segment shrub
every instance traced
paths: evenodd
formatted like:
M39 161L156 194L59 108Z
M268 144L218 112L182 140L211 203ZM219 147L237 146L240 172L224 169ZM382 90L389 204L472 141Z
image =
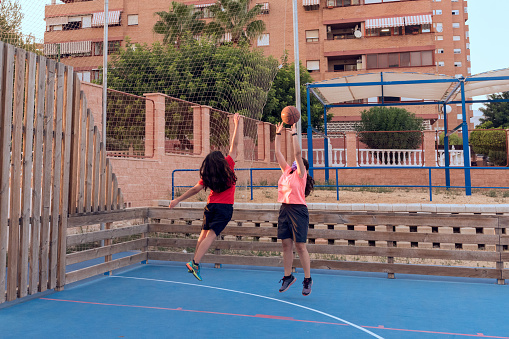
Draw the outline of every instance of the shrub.
M361 132L359 135L360 141L364 143L369 147L373 149L415 149L421 144L422 134L420 131L424 130L423 120L417 117L412 113L404 109L395 107L374 107L368 110L364 110L361 114L361 121L357 128L357 132ZM413 132L362 133L369 131L415 131Z
M490 123L486 123L479 126L478 128L471 132L469 141L474 153L488 156L489 161L498 166L507 166L507 144L506 131L499 129L490 129ZM483 128L488 128L487 130L483 130Z
M458 134L454 133L449 136L449 142L448 142L450 146L453 145L463 145L463 143L462 136L461 138ZM444 142L445 134L443 131L439 136L439 145L444 145Z

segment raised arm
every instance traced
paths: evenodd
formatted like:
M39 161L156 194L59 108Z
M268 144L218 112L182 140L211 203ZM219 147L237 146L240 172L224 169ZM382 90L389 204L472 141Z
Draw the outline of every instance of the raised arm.
M238 128L240 117L241 116L237 113L236 113L233 118L234 124L234 129L232 137L232 141L230 147L229 154L231 158L235 161L235 160L237 156L237 152L240 135L240 133L238 133Z
M280 166L282 171L283 171L289 166L284 157L281 151L281 133L284 129L283 124L283 122L282 122L276 125L275 150L275 155L279 165Z
M296 124L293 124L291 128L294 157L297 164L297 172L300 178L304 177L305 170L305 166L302 159L302 152L301 147L299 143L299 141Z
M179 202L183 201L192 196L196 194L201 191L204 187L203 185L197 184L195 186L191 188L182 195L173 200L170 201L169 207L170 209L175 207Z

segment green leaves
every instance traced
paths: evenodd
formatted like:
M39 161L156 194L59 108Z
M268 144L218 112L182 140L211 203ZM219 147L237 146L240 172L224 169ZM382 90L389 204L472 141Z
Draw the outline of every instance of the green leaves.
M364 110L361 114L361 121L356 129L359 134L360 141L364 143L369 147L373 149L414 149L418 147L422 140L422 134L420 131L424 130L423 120L417 117L412 113L404 109L395 107L374 107L369 110ZM403 131L401 132L392 132L394 131ZM377 132L385 132L383 133L375 133Z
M470 145L475 153L486 155L492 163L498 166L507 166L507 138L506 131L502 129L495 129L489 128L494 125L490 122L488 122L471 132L469 140ZM487 130L482 130L483 128L487 128Z
M484 118L479 119L483 123L488 122L492 122L494 128L509 128L509 102L491 102L484 105L487 106L479 109L483 112ZM488 96L490 100L505 99L509 99L509 92L504 92L500 94L493 94Z

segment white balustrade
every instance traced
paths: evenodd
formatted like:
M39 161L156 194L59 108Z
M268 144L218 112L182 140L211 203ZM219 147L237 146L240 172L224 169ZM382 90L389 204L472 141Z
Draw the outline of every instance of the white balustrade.
M335 149L329 148L328 153L328 163L327 167L346 167L346 149ZM325 153L323 148L321 149L313 149L313 166L320 167L326 167L325 162ZM302 152L304 158L309 159L308 152L305 148Z
M449 165L452 166L464 166L464 155L463 150L449 150ZM437 159L436 160L436 164L441 167L445 166L445 151L443 150L438 150L436 154Z
M410 166L423 166L424 162L423 150L382 149L360 149L357 154L358 166L403 166L401 167Z

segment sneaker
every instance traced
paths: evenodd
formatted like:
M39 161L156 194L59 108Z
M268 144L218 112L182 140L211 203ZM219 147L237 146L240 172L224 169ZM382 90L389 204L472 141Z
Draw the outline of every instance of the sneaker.
M285 292L296 280L296 278L292 275L288 276L284 276L279 282L281 283L282 281L282 285L280 289L279 288L279 292Z
M199 281L203 281L202 280L200 273L200 268L199 264L194 264L192 260L190 262L186 263L186 267L188 268L188 272L193 274Z
M305 278L302 284L303 284L303 286L302 295L306 296L310 294L311 293L311 289L313 282L311 277L309 278Z

